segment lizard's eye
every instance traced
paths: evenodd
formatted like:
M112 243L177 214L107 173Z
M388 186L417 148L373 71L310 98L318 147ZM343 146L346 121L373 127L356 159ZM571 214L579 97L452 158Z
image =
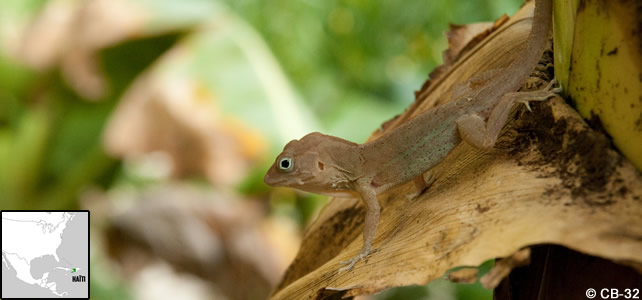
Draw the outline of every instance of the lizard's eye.
M292 158L288 157L284 157L279 160L278 165L279 169L285 171L291 171L293 166L293 162Z

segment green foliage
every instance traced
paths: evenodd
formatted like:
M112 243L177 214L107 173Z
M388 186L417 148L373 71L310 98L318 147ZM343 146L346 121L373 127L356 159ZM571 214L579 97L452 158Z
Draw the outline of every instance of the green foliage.
M493 298L492 290L487 290L478 282L471 284L459 284L453 283L445 279L437 279L424 286L410 286L391 289L385 291L377 295L375 299L382 300L411 299L433 300L458 299L475 299L480 300L487 299L489 300ZM494 260L488 260L478 267L478 280L490 270L494 264ZM452 269L451 271L461 269L461 267Z
M513 13L520 3L514 0L494 1L489 0L479 1L343 1L337 0L320 2L301 0L271 2L251 0L229 0L228 5L252 24L265 38L291 79L303 94L306 100L333 134L343 135L343 130L334 126L337 116L350 107L346 103L357 102L362 110L371 113L369 108L375 106L387 110L385 114L372 111L379 119L373 123L368 120L363 125L376 125L398 113L414 99L412 92L421 86L431 69L441 62L441 53L448 46L444 34L449 23L460 24L492 20L507 12ZM362 139L373 130L372 126L365 130L366 134L344 134L349 138L358 136Z

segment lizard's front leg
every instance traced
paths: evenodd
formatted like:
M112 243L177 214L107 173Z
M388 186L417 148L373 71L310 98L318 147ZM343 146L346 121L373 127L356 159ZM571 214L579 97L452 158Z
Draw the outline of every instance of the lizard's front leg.
M378 202L374 188L368 183L360 186L357 189L366 208L366 213L363 232L363 245L361 250L358 255L346 261L343 261L339 264L348 264L339 270L339 273L346 271L351 270L358 261L367 257L370 252L380 216L380 206Z
M560 92L561 88L554 88L555 80L552 80L544 89L533 91L508 93L503 95L491 113L486 123L483 118L476 114L469 114L459 117L456 121L458 131L462 139L472 146L483 149L489 149L494 146L501 130L504 127L513 104L518 103L523 103L530 112L529 101L544 101Z

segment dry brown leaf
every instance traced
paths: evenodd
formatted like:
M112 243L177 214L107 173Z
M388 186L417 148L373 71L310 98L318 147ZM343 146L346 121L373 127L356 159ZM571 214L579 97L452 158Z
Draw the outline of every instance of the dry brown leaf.
M132 277L159 259L168 263L176 270L198 276L214 285L230 299L257 299L266 297L284 271L287 264L293 257L296 241L293 231L283 230L283 226L273 221L267 221L258 202L243 201L232 196L218 193L202 188L196 188L183 185L167 185L152 188L136 196L134 205L122 212L114 214L106 221L106 247L111 258L117 261L124 275Z
M504 15L495 22L484 22L461 25L450 25L450 29L447 33L449 48L443 53L444 65L451 65L455 63L461 55L472 49L474 47L481 41L503 24L509 20L508 16Z
M19 59L37 70L47 70L60 64L63 75L67 82L82 96L87 99L98 99L104 95L107 87L95 56L98 51L106 47L131 38L147 30L144 26L149 17L142 8L134 5L130 1L116 0L54 0L48 2L40 14L23 34L20 44L19 50L12 53Z
M167 153L171 159L171 171L176 176L198 175L203 174L212 182L218 184L235 184L245 176L252 163L266 151L267 144L262 135L241 122L230 117L224 117L216 105L216 95L202 84L188 77L166 71L165 66L183 58L186 53L179 46L166 53L152 69L138 78L123 97L107 125L104 135L104 141L107 152L112 155L135 160L149 153L158 151Z
M453 66L459 57L465 54L476 46L480 42L495 30L507 21L508 17L505 15L493 23L489 22L483 22L464 25L450 25L450 29L446 34L449 46L443 53L443 63L431 72L429 80L425 81L421 88L414 92L417 100L422 92L430 86L432 80L436 80L443 74L447 73L449 69ZM380 129L384 130L388 128L398 116L390 120L383 123ZM418 103L417 101L410 106L408 110L413 110ZM372 135L377 136L383 131L377 131Z
M102 98L106 94L107 85L97 60L98 51L110 46L137 36L145 31L145 24L150 17L143 8L135 5L131 1L117 0L90 0L83 2L82 6L78 11L73 29L70 33L73 38L71 42L72 46L68 48L61 62L62 72L69 84L82 96L87 99L94 100Z
M520 250L506 258L500 260L496 262L495 266L485 275L479 280L486 289L492 289L496 287L505 277L509 275L512 270L513 269L530 263L530 248L526 248Z
M448 274L448 280L452 282L459 283L473 283L477 281L478 269L476 268L465 268L455 271L454 271Z
M436 180L429 190L416 199L407 198L414 188L413 184L402 185L379 196L382 211L372 253L349 272L338 273L339 262L354 256L360 250L364 210L359 199L333 198L306 232L300 251L273 295L272 299L322 299L331 294L349 296L372 293L391 287L426 283L441 276L448 270L458 266L478 265L488 259L507 256L526 246L545 243L558 244L585 253L629 264L642 271L642 176L632 165L611 148L607 138L589 127L560 97L545 103L535 103L533 112L517 109L517 114L506 127L495 151L481 151L462 142L434 171ZM531 1L512 18L458 60L456 64L419 93L417 101L402 115L389 123L384 131L399 126L414 116L448 100L455 85L478 73L506 66L524 46L529 31L533 5ZM541 76L551 69L546 67L536 73ZM541 85L543 80L533 80Z
M46 3L39 15L25 30L22 34L17 47L10 53L31 67L37 70L46 70L51 68L58 63L71 40L74 22L80 8L82 1L78 0L53 0Z

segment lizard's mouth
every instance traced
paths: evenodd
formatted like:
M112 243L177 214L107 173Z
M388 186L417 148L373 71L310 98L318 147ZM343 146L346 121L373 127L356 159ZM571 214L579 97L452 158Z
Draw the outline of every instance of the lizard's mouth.
M284 181L280 173L275 170L274 164L264 176L264 182L269 185L272 186L282 186L283 181Z

